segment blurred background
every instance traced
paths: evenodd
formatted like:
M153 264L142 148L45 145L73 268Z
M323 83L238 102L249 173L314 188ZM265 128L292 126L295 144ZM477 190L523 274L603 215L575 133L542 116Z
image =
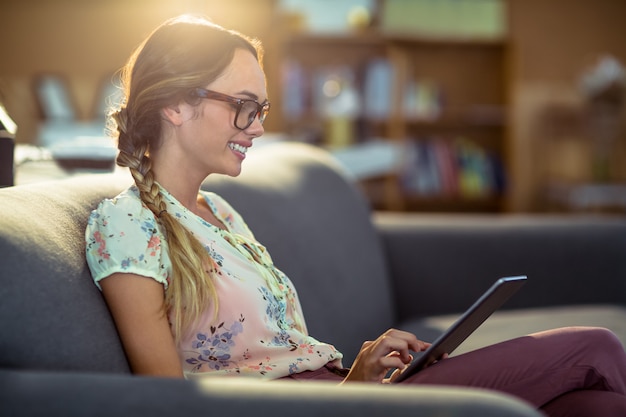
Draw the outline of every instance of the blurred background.
M267 140L299 140L330 149L360 183L375 209L405 211L518 213L522 212L593 213L625 214L626 210L626 139L624 102L626 50L625 0L221 0L1 0L0 46L3 54L0 64L0 176L7 185L75 174L84 170L111 170L116 148L104 133L105 111L119 99L114 77L134 48L163 20L184 13L195 13L262 40L266 49L265 64L272 111L266 122Z

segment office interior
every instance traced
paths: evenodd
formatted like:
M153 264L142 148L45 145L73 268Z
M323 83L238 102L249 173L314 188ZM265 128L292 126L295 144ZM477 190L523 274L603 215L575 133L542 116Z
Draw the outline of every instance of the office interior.
M4 54L0 64L0 102L17 127L7 134L13 143L14 183L83 172L81 162L96 170L110 170L112 141L104 135L105 112L116 100L115 75L135 47L156 26L168 18L187 13L204 15L217 23L260 39L265 47L264 67L273 109L265 124L267 140L298 140L329 149L358 180L375 210L430 212L601 214L622 215L626 212L626 57L625 28L626 2L619 0L228 0L4 0L0 5L0 45ZM55 169L40 171L36 179L25 172L39 159L51 159ZM49 97L42 97L43 84Z

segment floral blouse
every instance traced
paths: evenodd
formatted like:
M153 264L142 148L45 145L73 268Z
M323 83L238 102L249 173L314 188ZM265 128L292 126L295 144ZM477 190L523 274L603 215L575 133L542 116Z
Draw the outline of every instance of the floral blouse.
M342 354L329 344L319 342L308 334L295 288L287 277L274 266L265 248L257 242L241 216L224 200L214 193L200 192L208 205L228 230L223 230L207 222L184 207L165 189L161 188L168 205L168 211L199 239L215 262L217 270L216 288L219 300L218 320L213 317L213 309L208 306L199 323L177 347L186 378L198 373L217 375L247 375L273 379L308 370L316 370L331 362L340 368ZM113 199L106 199L91 213L85 235L86 243L86 257L95 283L99 288L99 281L117 272L136 274L152 278L167 288L172 277L172 268L167 249L167 242L154 215L141 201L136 187L132 186Z

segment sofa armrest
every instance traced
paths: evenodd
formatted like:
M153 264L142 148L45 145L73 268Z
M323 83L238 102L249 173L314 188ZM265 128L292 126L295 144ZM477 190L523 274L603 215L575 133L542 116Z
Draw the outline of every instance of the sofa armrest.
M456 313L464 310L500 276L527 275L529 280L523 289L505 304L504 308L514 308L597 303L626 305L626 219L618 218L584 216L442 215L398 213L375 213L374 223L380 233L394 286L399 321L429 315Z
M44 415L69 417L100 416L132 417L137 416L178 416L187 415L245 417L277 416L298 414L304 416L379 416L383 417L417 415L457 415L483 417L540 417L539 413L523 402L504 395L474 389L430 387L399 387L359 384L341 387L330 383L308 382L264 382L239 378L231 380L211 379L204 382L122 375L74 373L47 373L0 370L0 414L17 417L31 417Z

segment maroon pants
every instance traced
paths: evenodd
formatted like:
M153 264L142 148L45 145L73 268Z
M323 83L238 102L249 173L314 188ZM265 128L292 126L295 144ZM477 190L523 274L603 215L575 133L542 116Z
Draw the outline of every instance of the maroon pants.
M551 416L626 416L626 354L620 342L612 332L602 328L572 327L537 333L508 341L440 361L403 382L403 384L420 384L451 385L484 388L504 392L525 400ZM293 375L292 379L312 379L341 380L341 376L329 369L323 368L319 370Z

